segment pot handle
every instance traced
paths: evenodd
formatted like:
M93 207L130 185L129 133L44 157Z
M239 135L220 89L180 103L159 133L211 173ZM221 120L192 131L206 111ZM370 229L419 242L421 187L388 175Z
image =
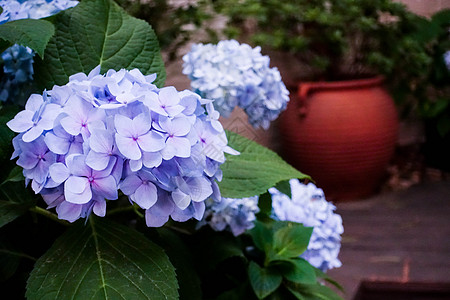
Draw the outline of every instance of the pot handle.
M298 95L298 107L297 112L300 118L305 118L308 110L307 107L307 99L308 95L314 87L314 83L305 82L303 83L299 83L298 88L298 92L297 97Z

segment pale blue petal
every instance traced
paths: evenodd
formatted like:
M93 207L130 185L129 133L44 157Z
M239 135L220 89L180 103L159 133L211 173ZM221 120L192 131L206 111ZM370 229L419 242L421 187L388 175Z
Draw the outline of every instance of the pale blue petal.
M24 110L20 112L13 118L13 119L6 123L9 128L13 131L19 133L26 131L32 127L33 125L32 119L34 114L34 112L28 110Z
M88 166L94 170L100 171L105 169L108 165L110 161L111 156L107 154L103 153L98 153L91 150L86 157L85 161L87 166Z
M190 195L188 195L182 192L182 191L178 189L175 191L171 193L173 201L178 208L182 210L186 209L189 205L191 203L191 199Z
M45 138L44 140L47 146L50 150L51 151L57 154L63 155L67 153L69 151L70 143L68 139L60 137L56 135L52 132L48 132L47 134L46 132Z
M145 134L150 130L151 126L151 119L149 114L147 113L141 113L133 119L131 123L127 125L129 126L132 125L134 137L135 136L140 136Z
M70 175L70 173L67 167L62 163L55 163L50 166L49 171L50 176L55 182L60 183L61 183L67 180Z
M134 200L140 207L144 209L148 209L154 205L156 203L157 199L157 190L154 184L153 184L149 182L143 184L138 187L134 194Z
M116 116L115 114L114 120L115 128L118 134L124 137L131 137L135 134L131 130L133 129L131 125L133 121L129 118L125 116L117 114Z
M94 214L100 217L104 217L106 214L106 201L102 200L97 200L99 201L95 201L95 203L93 207L93 210Z
M196 177L192 178L188 178L187 183L190 189L190 196L192 197L192 201L196 202L200 202L203 201L213 193L213 192L210 181L205 178L201 177Z
M135 193L136 189L142 184L142 180L136 175L134 174L130 174L132 175L127 176L119 185L120 190L126 195L128 196Z
M83 205L79 204L75 204L64 201L61 204L57 206L56 211L58 214L58 218L64 220L66 220L70 222L73 222L80 218L82 211Z
M74 136L76 136L80 134L82 129L82 125L81 122L76 121L75 119L69 116L64 118L60 120L60 122L65 131Z
M137 160L141 158L142 154L137 142L130 138L122 136L123 135L116 134L115 136L116 142L118 149L122 155L129 159L133 160Z
M66 164L68 168L71 173L72 174L76 176L84 176L86 177L91 175L91 169L86 165L85 160L86 157L83 155L74 155L66 160Z
M109 200L114 200L118 198L118 195L117 184L113 176L109 176L107 177L95 179L92 183L92 188L95 193L102 196Z
M114 144L114 138L112 134L108 131L106 130L95 130L91 132L91 136L89 142L89 144L92 150L99 153L107 153L111 152Z
M90 190L89 183L88 179L84 177L72 176L71 176L65 181L64 185L64 188L66 192L68 191L75 194L79 194L83 193L86 189ZM78 202L73 202L76 203Z
M37 139L43 133L43 129L42 128L38 126L34 126L23 135L22 138L23 141L28 143L33 141Z
M176 153L175 156L182 157L186 158L190 156L191 152L191 146L190 142L187 138L177 137L172 137L167 140L166 144L166 148L168 147L172 147L176 149Z
M129 160L129 165L132 172L136 172L142 169L143 164L142 157L141 159L135 160Z
M162 155L158 152L143 152L143 155L142 160L145 167L150 168L158 167L162 162Z
M137 140L138 143L140 148L145 151L150 152L154 152L162 150L165 146L165 138L158 133L153 131L151 131L146 134L140 136Z

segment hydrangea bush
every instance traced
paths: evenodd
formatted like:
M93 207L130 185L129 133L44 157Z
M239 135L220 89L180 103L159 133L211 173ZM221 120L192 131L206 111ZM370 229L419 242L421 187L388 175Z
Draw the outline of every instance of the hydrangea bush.
M303 298L340 299L330 285L340 287L305 259L313 229L297 222L274 220L269 189L275 186L281 190L290 178L306 179L310 178L284 162L276 153L232 132L223 129L213 100L190 91L164 85L165 72L156 36L147 22L129 16L113 0L84 0L71 9L65 10L46 20L27 19L0 24L0 44L4 49L18 43L35 51L33 72L37 93L24 92L28 101L23 105L11 100L0 105L0 161L3 171L0 175L0 260L7 263L0 266L0 281L7 295L24 295L28 299L85 299L89 298L154 299L262 299L274 297L280 299ZM247 61L259 68L267 59ZM284 97L285 93L272 90L277 96Z
M220 41L217 45L209 44L194 44L190 52L183 57L183 73L189 76L192 89L203 97L215 100L214 105L221 115L227 118L237 105L241 107L248 116L249 123L256 128L261 127L267 130L271 121L275 120L286 107L289 100L289 93L281 79L281 76L277 68L269 68L270 61L269 56L262 56L260 47L252 48L246 44L240 44L234 40Z
M220 194L216 181L221 179L222 174L219 165L225 162L224 152L235 153L227 145L227 138L221 125L214 117L214 108L210 100L203 100L196 94L189 91L178 92L173 86L159 89L152 83L156 75L144 76L138 69L114 71L110 70L104 75L99 74L100 66L87 75L80 73L70 76L68 85L56 86L40 95L36 94L31 95L23 111L19 112L7 125L12 130L20 134L14 139L14 158L18 156L17 164L22 167L26 182L30 181L34 192L41 193L50 207L56 207L59 218L72 222L91 213L103 217L106 212L106 200L117 200L119 188L131 201L146 210L146 222L148 226L162 226L170 216L176 221L185 221L193 217L200 220L205 209L204 201L208 198L219 200Z
M341 244L341 235L343 232L342 218L338 214L334 213L335 207L332 203L326 201L324 193L322 189L316 187L313 183L303 184L293 178L290 182L292 198L274 188L268 189L272 196L274 218L284 221L292 221L300 223L306 226L314 228L312 234L307 250L301 256L314 266L324 271L341 266L338 256Z
M3 63L3 71L4 75L0 83L0 101L4 101L9 100L18 102L18 97L22 98L21 89L26 88L26 84L33 80L33 60L34 52L29 47L21 46L16 44L3 52L1 56ZM67 0L0 0L0 5L4 11L0 15L0 24L15 20L26 19L41 19L55 14L63 10L76 6L79 1Z
M215 201L212 199L206 203L206 210L202 221L198 223L198 227L208 224L213 230L220 231L227 229L231 231L235 237L254 227L254 222L256 218L255 214L259 212L258 201L257 195L252 197L239 199L229 198L223 198L219 201Z

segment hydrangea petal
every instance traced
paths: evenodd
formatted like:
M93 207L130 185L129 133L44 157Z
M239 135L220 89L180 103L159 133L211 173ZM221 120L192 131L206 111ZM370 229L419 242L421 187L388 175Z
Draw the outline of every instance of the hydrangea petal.
M156 203L157 199L157 190L154 184L153 184L149 182L140 185L136 190L134 194L134 200L140 207L144 209L148 209L154 205Z
M140 135L137 141L138 144L141 149L148 152L154 152L162 150L165 146L165 141L164 137L157 133L153 131L151 131L141 136Z
M13 119L7 122L7 126L13 131L19 133L24 132L31 128L33 125L32 119L34 114L34 112L29 110L26 110L19 112Z
M131 138L125 137L121 135L117 134L115 136L117 146L120 152L127 158L133 160L137 160L141 158L142 154L137 142Z
M88 166L93 169L98 171L103 170L107 167L110 161L111 156L107 154L102 153L98 153L94 151L91 150L86 157L85 161L87 165Z
M113 176L107 176L107 177L95 179L95 180L92 184L92 188L94 192L104 197L109 200L114 200L118 198L118 195L117 184Z
M80 216L81 215L83 206L79 204L76 204L64 201L65 202L63 202L57 206L56 210L58 214L58 218L72 222L76 221Z
M134 194L138 187L142 184L142 180L137 175L133 174L127 176L119 185L120 190L126 195L129 195Z
M54 163L56 164L52 164L49 169L49 173L51 177L55 182L60 183L61 183L67 180L70 175L70 173L67 167L62 163Z

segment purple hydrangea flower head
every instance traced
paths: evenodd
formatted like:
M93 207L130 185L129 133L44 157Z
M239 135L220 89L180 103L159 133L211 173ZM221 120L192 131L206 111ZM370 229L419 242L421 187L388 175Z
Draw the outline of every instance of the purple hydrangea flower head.
M338 258L341 242L341 235L343 232L342 218L334 212L335 206L326 200L322 189L316 187L313 183L303 184L296 179L290 180L292 199L274 188L268 189L272 196L272 202L274 218L284 221L292 221L297 222L309 227L314 227L310 242L307 249L301 256L314 266L324 271L341 266L341 262Z
M215 107L223 117L228 117L236 106L241 107L246 113L252 126L267 129L272 121L285 109L289 100L289 93L281 79L279 71L275 68L269 68L269 57L261 55L259 47L253 48L246 44L240 44L234 40L220 41L217 45L207 44L194 44L190 52L184 56L183 73L187 75L191 81L191 88L205 98L213 99Z
M19 98L28 97L27 92L30 88L30 84L33 79L33 59L34 53L30 48L22 46L16 44L4 51L1 55L3 62L3 71L4 75L0 82L0 101L13 100L17 103ZM0 16L0 24L20 19L38 19L50 16L66 9L73 7L78 4L78 1L66 0L0 0L0 6L4 9Z
M110 70L102 76L98 67L87 75L82 73L70 75L69 83L63 86L56 86L40 95L35 94L30 97L23 111L19 112L7 125L19 135L13 139L14 152L12 158L19 157L16 163L24 169L23 174L36 193L41 193L49 208L55 207L59 217L72 222L80 218L88 217L92 212L99 216L105 216L108 201L118 199L118 189L134 203L146 211L146 221L149 226L162 226L170 218L182 222L192 218L201 219L205 210L204 201L209 197L220 199L217 182L223 177L219 166L225 161L224 153L239 154L227 145L227 138L209 99L205 100L190 91L179 92L173 87L159 89L151 82L157 77L152 75L145 76L138 70Z
M217 202L211 199L206 202L206 211L203 220L199 223L199 227L208 224L214 231L222 231L226 229L230 230L235 237L254 227L254 222L256 218L255 214L259 212L258 203L258 196L238 199L230 198L222 198L220 202Z

